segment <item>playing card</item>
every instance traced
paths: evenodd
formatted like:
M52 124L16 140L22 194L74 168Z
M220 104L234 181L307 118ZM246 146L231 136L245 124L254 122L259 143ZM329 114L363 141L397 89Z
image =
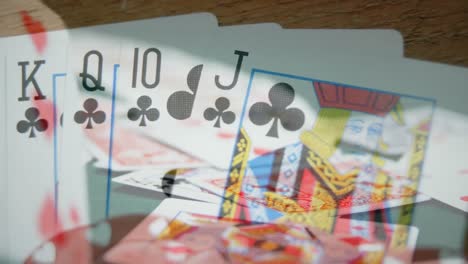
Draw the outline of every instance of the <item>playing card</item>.
M316 239L311 237L308 230L303 226L289 223L287 224L263 224L231 226L223 233L223 240L227 249L227 254L230 261L236 263L253 262L251 263L265 262L296 263L322 263L324 246ZM357 254L349 259L357 258Z
M216 216L218 209L217 205L197 201L193 201L171 198L167 198L161 202L157 208L140 224L104 256L104 259L108 261L112 261L118 260L118 262L124 261L128 261L130 256L143 257L142 250L145 250L146 246L158 236L168 226L172 219L176 218L181 211L188 212L201 213L209 215ZM134 241L133 245L127 244Z
M193 169L188 169L164 170L160 169L158 170L149 170L137 171L117 177L112 179L113 182L145 189L164 193L169 197L175 196L178 197L185 197L193 200L197 200L209 202L214 202L219 201L219 197L212 194L199 187L188 182L187 178L191 177L193 174Z
M320 263L328 263L334 261L367 257L375 250L385 251L386 262L395 259L406 262L411 261L411 255L415 245L418 232L417 228L413 227L395 225L345 219L336 219L334 227L330 230L322 230L320 226L308 225L296 225L298 218L292 215L279 220L278 224L235 225L245 222L228 221L219 222L216 217L217 213L214 206L209 207L200 202L188 201L173 199L165 199L158 208L106 254L103 259L115 262L124 263L133 259L155 256L160 244L167 240L180 239L187 233L198 232L193 227L207 227L225 230L217 234L222 236L224 244L228 246L227 250L233 249L230 245L238 247L248 246L248 250L243 250L246 254L261 242L252 244L256 236L261 235L262 241L271 240L270 244L279 243L288 237L288 246L292 247L304 244L298 243L301 238L317 242L324 250L320 257ZM165 246L164 255L158 254L159 258L168 254L177 254L179 258L193 257L193 251L182 250L186 246L177 243ZM409 238L404 246L396 247L391 243L397 236L405 236ZM210 244L205 236L197 235L196 242L203 237L205 246ZM236 257L247 257L247 255L242 255ZM287 252L297 252L291 249ZM279 236L273 235L279 232ZM175 259L176 255L170 255ZM260 250L257 254L261 254Z
M285 216L277 221L279 223L289 222L300 223L308 226L315 236L321 241L327 242L330 235L334 237L344 238L348 237L348 239L342 239L354 246L360 243L359 239L364 239L368 241L384 241L385 247L385 262L397 261L409 264L412 260L412 256L415 249L419 231L417 227L367 221L343 218L337 218L321 219L315 222L308 221L304 222L304 219L310 218L314 219L314 215L308 214L303 215L299 214L294 214ZM335 258L346 257L346 254L336 254L337 251L325 250L325 258L330 260ZM330 227L324 228L323 222L328 222L333 223Z
M394 239L395 231L400 228L402 228L406 231L403 233L409 237L406 241L406 246L414 247L416 244L418 233L418 228L411 226L406 226L384 223L377 223L359 220L343 218L334 218L334 224L331 229L323 230L329 232L339 234L345 233L360 236L364 238L372 239L389 240ZM150 214L156 216L162 216L168 219L173 219L183 214L196 215L202 215L216 217L218 213L218 209L216 205L208 203L171 198L169 198L162 201L160 205ZM311 225L322 230L322 224L319 222L304 221L304 219L313 214L301 214L293 214L285 215L275 220L280 223L289 222Z
M8 54L7 65L8 73L7 84L18 89L13 89L9 97L16 96L17 105L10 109L12 121L6 127L8 135L9 148L13 154L7 156L12 165L5 174L8 179L8 187L11 191L8 195L8 200L12 201L16 200L24 202L10 205L14 208L8 216L12 217L11 231L7 239L15 238L16 243L22 243L20 250L10 250L9 257L21 259L28 251L24 248L29 248L40 240L48 238L61 230L80 224L80 219L76 217L68 217L74 214L74 207L69 205L63 210L59 209L60 178L60 146L62 131L61 117L63 112L64 77L65 77L68 35L66 31L40 33L15 37L4 38L2 42L6 47ZM27 200L20 197L24 192L28 193ZM22 134L26 141L21 142L20 136L14 134ZM20 240L17 233L18 228L22 230ZM21 111L23 116L22 121L18 120ZM11 132L8 126L15 124L11 129L17 131ZM38 41L45 45L38 46ZM12 175L25 175L20 177L16 177ZM23 238L29 242L23 243ZM23 220L17 222L18 217ZM22 158L24 163L19 163Z
M7 120L6 125L7 147L8 151L7 160L8 165L7 172L8 201L16 201L8 204L8 229L9 252L12 259L21 260L29 253L38 242L53 235L62 228L66 228L77 224L74 220L63 216L58 209L58 194L57 190L59 182L57 154L58 140L57 135L58 115L61 111L56 104L58 100L56 90L64 88L55 86L55 77L63 73L66 65L65 60L66 49L61 44L67 42L68 36L66 31L47 34L47 47L38 51L32 40L35 36L25 35L3 39L8 54L5 66L6 74L6 87L12 87L6 90ZM62 218L61 222L47 222L43 214L47 201L52 201L49 212L52 220Z
M71 44L67 71L70 77L67 81L66 112L70 113L64 117L65 137L75 139L64 141L64 166L66 175L72 179L81 179L82 183L75 183L74 186L86 186L86 159L80 157L89 155L84 147L87 130L102 129L100 135L109 138L108 142L101 138L99 149L103 151L107 157L108 181L107 188L100 195L106 209L103 213L102 217L108 216L110 212L110 203L112 168L115 161L124 161L120 157L114 158L114 154L120 155L118 145L114 143L113 139L124 139L127 131L135 132L136 130L127 130L128 126L121 130L114 130L114 126L120 116L120 106L137 104L133 98L138 98L131 88L118 81L122 72L128 78L127 71L132 72L133 59L122 56L123 51L121 43L122 37L117 30L122 30L121 34L125 32L126 43L138 43L145 44L139 40L148 35L156 36L163 38L164 34L169 34L180 27L189 32L205 25L206 31L213 30L208 26L212 20L212 15L201 14L156 19L152 21L153 26L130 31L131 27L125 24L119 26L113 25L92 27L92 29L77 29L71 32ZM155 52L149 52L144 60L140 52L140 62L134 66L143 67L142 62L154 71ZM147 77L139 74L138 81L153 85L155 71ZM115 103L120 98L125 98L129 103ZM120 150L126 156L124 144ZM102 98L111 97L110 103ZM154 111L150 110L149 115L153 116ZM152 116L144 122L151 122ZM125 111L125 120L127 117L127 111ZM107 130L108 136L104 135Z
M209 145L218 150L216 157L220 161L230 155L232 161L227 188L234 186L239 189L246 169L246 162L265 152L296 142L302 134L303 141L315 154L309 153L310 162L317 162L317 166L326 165L324 173L321 177L330 190L339 186L326 179L331 167L325 163L337 155L343 133L355 133L360 127L350 122L365 121L362 128L370 145L376 144L391 145L393 136L387 134L382 128L400 127L405 136L402 141L406 140L411 143L401 145L408 150L393 162L373 153L365 154L367 162L373 164L370 168L391 166L398 167L405 173L401 176L412 181L412 188L416 190L424 168L424 154L430 150L430 131L431 123L439 121L437 110L441 106L456 110L466 112L466 108L457 95L449 99L435 84L442 85L441 80L450 81L453 93L463 96L467 92L461 88L466 80L466 69L426 63L405 59L397 60L388 58L385 63L373 62L366 67L352 68L352 61L317 55L299 55L292 53L277 53L272 45L261 47L245 42L236 42L231 39L221 38L217 49L222 50L231 44L232 50L256 52L255 58L241 52L236 52L238 62L244 61L243 67L255 67L250 73L243 75L240 69L234 71L238 89L247 86L247 90L236 93L229 98L228 93L233 94L234 87L219 86L219 73L227 63L209 64L204 76L212 76L215 80L202 78L200 82L205 87L210 87L220 93L215 107L205 109L204 113L208 120L213 117L214 125L224 118L229 121L230 117L237 116L235 109L243 108L239 118L239 132L232 137L237 139L233 153L227 151L224 158L219 152L223 143ZM245 104L239 104L238 94L246 94ZM379 176L373 172L369 173L358 173L361 177ZM253 97L255 87L264 95L260 97ZM227 61L225 54L219 54L218 61ZM423 72L433 73L430 83ZM300 72L308 72L315 77L304 77ZM224 126L235 126L235 121ZM285 69L287 73L272 69ZM397 71L399 78L394 78ZM372 89L366 87L380 87ZM353 175L344 175L349 178ZM342 191L349 188L345 186Z
M411 191L410 186L416 186L419 179L419 173L406 176L415 164L421 164L421 160L415 160L415 155L419 155L420 147L406 151L404 156L396 161L363 151L362 153L348 152L340 146L340 139L345 134L366 131L366 142L380 143L383 123L389 122L394 123L398 122L392 114L386 115L398 103L403 109L411 109L398 115L407 122L401 125L407 127L407 138L417 143L422 136L420 128L426 124L432 113L433 101L425 99L416 100L415 98L376 93L351 87L281 74L277 80L274 76L263 76L269 72L260 72L252 76L250 84L254 87L256 78L259 89L266 92L263 100L254 99L252 104L247 103L248 115L239 135L233 162L226 186L231 186L239 192L244 191L243 186L244 178L248 181L249 174L245 167L246 162L265 164L271 163L271 172L255 172L257 165L251 165L254 174L268 177L268 186L262 185L266 192L266 186L276 191L277 199L289 198L297 203L299 210L323 210L336 209L338 214L343 214L411 203L415 201L406 199L415 195L416 187ZM345 89L350 98L362 98L367 95L384 100L388 109L345 102L341 105L330 99L337 89ZM304 127L312 128L303 132L301 138L306 147L293 146L291 151L281 150L270 156L265 155L260 159L255 158L258 153L258 149L262 150L266 147L276 148L287 142L293 143L298 134L285 132L280 136L281 127L292 132L297 131ZM397 184L390 183L389 171L409 180ZM343 169L337 171L337 166L344 163L354 164ZM293 163L293 168L282 168L282 162ZM266 126L270 128L261 132L258 126ZM296 92L298 96L297 106L293 104ZM315 89L315 93L307 93L307 89ZM304 118L306 114L314 118L308 120ZM277 112L283 110L283 114L267 114ZM377 188L381 183L385 183L384 188ZM327 129L334 126L333 134ZM261 200L270 197L256 196ZM302 91L292 88L305 87ZM230 214L237 214L231 207ZM419 111L411 111L412 107L416 107ZM355 126L358 120L361 127ZM373 183L381 181L379 185ZM386 121L384 116L391 120Z
M324 250L320 256L320 263L327 263L354 259L361 255L369 254L375 246L380 246L377 250L385 250L385 261L397 260L406 263L411 262L419 231L416 227L356 220L343 218L333 219L334 225L330 230L322 229L321 224L305 223L296 216L291 215L279 219L273 224L262 224L256 223L248 225L242 221L221 221L222 222L234 225L223 233L224 241L229 244L234 242L238 242L237 246L247 246L251 248L256 235L262 234L264 239L273 238L267 234L274 234L281 233L272 241L281 242L275 239L284 239L288 240L290 245L295 245L302 237L303 231L306 231L307 238L320 243ZM192 225L216 223L220 221L214 216L192 213L181 212L173 219ZM405 238L405 244L396 244L401 240L401 236ZM148 230L148 228L139 230Z
M205 163L191 156L157 141L156 139L138 133L127 128L115 127L114 132L119 135L119 140L116 140L113 146L113 164L112 171L130 171L148 169L193 168L207 166ZM109 132L110 126L101 126L86 131L86 136L88 140L88 147L93 154L99 161L93 165L99 168L107 169L109 157L108 156Z
M150 262L167 263L175 263L179 262L190 263L203 263L207 261L218 263L227 263L222 254L222 233L227 229L228 225L221 223L214 223L207 225L190 225L178 220L169 221L163 217L151 215L142 222L116 245L104 255L104 261L116 263L133 263L136 261L142 263Z

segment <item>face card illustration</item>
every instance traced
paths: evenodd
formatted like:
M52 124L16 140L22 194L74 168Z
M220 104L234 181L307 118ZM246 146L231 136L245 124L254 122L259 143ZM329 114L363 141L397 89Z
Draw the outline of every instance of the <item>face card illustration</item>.
M435 98L446 108L467 113L466 105L455 97L446 97L438 87L449 81L451 91L460 96L466 94L466 90L461 89L466 79L466 70L459 68L442 66L408 60L389 60L384 64L376 62L370 65L377 67L379 71L368 66L366 70L356 69L351 70L352 61L338 60L332 57L314 56L295 57L292 61L288 56L277 56L274 60L282 62L276 64L270 59L255 59L256 64L275 69L287 69L291 73L306 73L352 83L358 83L365 87L382 87L383 97L375 89L363 89L352 92L350 100L344 95L347 88L360 88L324 81L318 88L312 85L313 89L324 89L317 97L328 104L323 107L321 104L316 126L301 134L301 142L320 153L307 153L306 164L314 163L323 169L320 183L327 188L325 192L321 190L320 194L331 192L337 195L344 195L352 189L349 184L356 180L368 186L363 190L365 194L384 196L388 195L374 188L379 185L384 186L389 176L397 180L391 186L391 190L404 197L418 189L420 179L430 166L424 160L427 151L431 151L430 142L434 142L433 136L430 132L433 122L439 123L441 119L433 117L433 111L437 117L441 110L434 107L434 100L421 98ZM255 146L243 129L238 135L228 179L231 179L225 189L241 191L239 181L246 175L238 172L246 172L249 154ZM340 187L327 177L327 173L335 174L331 165L324 161L338 162L343 161L334 169L339 169L345 174L339 174L344 182ZM399 224L411 224L411 205L400 217ZM322 108L338 108L336 104L354 104L352 111L326 110ZM419 195L410 195L398 204L411 204L418 200ZM301 80L320 81L312 78L305 78L297 75L279 74ZM224 208L229 208L230 216L236 215L238 211L230 211L232 203L220 207L221 215ZM314 199L317 203L313 206L322 206L328 198L324 195L321 199ZM307 170L308 186L316 177ZM365 108L372 102L378 111L370 112ZM395 149L402 148L407 151L381 153L391 148ZM341 157L340 152L353 153L348 160ZM387 206L393 203L383 199L378 206ZM318 197L309 191L304 193L305 197ZM259 104L266 109L271 106L271 101L263 101L269 105ZM428 76L424 71L432 73L430 81L422 76ZM253 105L245 107L244 113L249 113ZM395 144L395 138L399 138L404 144ZM354 209L359 200L351 200ZM264 50L256 50L257 54L265 55ZM406 96L406 92L414 92L415 96ZM228 196L225 200L234 200L236 196ZM355 171L357 164L361 165L361 171ZM261 74L273 71L259 70ZM448 149L444 149L445 154L450 155ZM390 168L398 172L392 175ZM273 121L264 119L265 124ZM448 167L455 169L452 162ZM358 210L367 210L370 208L361 208ZM383 114L385 118L377 118ZM453 145L449 149L456 150ZM249 90L246 94L254 92Z
M57 190L59 181L57 148L58 149L58 114L61 110L61 99L57 95L56 90L64 87L56 87L55 76L63 74L66 68L66 50L62 45L67 42L68 36L66 32L62 31L47 34L47 46L42 50L38 52L29 35L8 38L4 40L8 56L5 64L6 76L6 93L6 130L8 154L7 158L8 168L8 185L7 200L16 202L8 204L8 218L9 225L7 238L10 242L10 257L20 260L25 257L38 242L58 232L60 228L54 227L54 222L46 223L50 229L42 229L40 224L43 219L42 209L46 201L52 201L50 209L51 216L59 217ZM67 218L63 223L62 228L72 226L74 222Z
M247 94L251 94L255 88L265 95L259 99L247 97L235 148L225 190L226 197L220 209L221 216L232 217L237 214L234 202L238 197L244 182L251 174L247 168L253 169L253 174L262 179L261 187L270 192L269 196L264 197L268 205L280 211L287 212L295 208L300 211L321 210L336 210L337 214L349 213L355 210L374 210L375 206L396 198L413 197L416 193L421 174L421 170L434 104L434 100L385 92L262 70L253 70ZM341 144L341 138L348 133L358 138L360 133L364 133L368 144L391 144L384 142L385 129L392 130L396 126L404 127L411 146L402 157L396 160L391 160L374 153L354 151L348 152ZM278 150L272 155L257 156L256 149L271 147ZM278 204L275 200L285 199L291 203ZM295 97L308 100L295 102ZM282 149L283 144L291 145L287 148ZM298 145L293 143L299 140L303 141Z

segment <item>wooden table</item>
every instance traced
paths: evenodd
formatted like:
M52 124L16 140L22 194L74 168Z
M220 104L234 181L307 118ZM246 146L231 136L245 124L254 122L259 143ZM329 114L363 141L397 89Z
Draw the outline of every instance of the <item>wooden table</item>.
M42 22L48 30L71 28L140 19L205 11L217 15L220 25L245 24L267 22L279 23L285 28L383 28L400 30L405 41L405 55L408 57L458 65L468 66L468 0L397 0L387 1L365 0L348 1L312 0L278 0L238 1L234 0L212 1L162 0L158 1L138 0L20 0L1 0L0 7L0 36L16 35L26 33L21 18L20 11L27 11L33 18Z

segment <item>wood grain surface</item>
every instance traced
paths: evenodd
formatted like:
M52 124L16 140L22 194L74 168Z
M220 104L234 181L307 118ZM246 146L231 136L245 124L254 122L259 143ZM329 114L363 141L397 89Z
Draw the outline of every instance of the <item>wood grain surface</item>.
M458 65L468 66L468 0L392 0L388 1L366 0L347 1L329 0L298 0L238 1L234 0L212 1L166 0L153 1L145 0L38 0L0 0L0 37L25 33L20 12L27 11L35 19L41 21L47 30L52 30L85 26L196 12L210 12L217 16L220 25L227 25L272 22L278 23L285 28L337 28L358 29L375 28L396 29L403 35L405 43L405 55L408 57Z

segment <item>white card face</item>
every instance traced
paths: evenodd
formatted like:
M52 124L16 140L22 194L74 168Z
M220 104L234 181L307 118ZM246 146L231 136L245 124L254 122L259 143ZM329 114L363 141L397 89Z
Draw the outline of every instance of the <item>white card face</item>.
M111 92L115 83L114 74L118 69L120 46L102 42L92 41L98 38L98 33L79 29L71 32L72 40L76 39L70 49L69 60L67 72L67 89L66 106L64 118L64 130L65 138L63 146L63 151L65 155L63 162L63 173L67 178L61 186L67 190L74 186L74 193L70 191L70 195L81 197L80 212L87 213L88 196L86 192L88 182L87 165L89 155L85 147L86 142L85 138L87 130L100 126L108 128L111 122L110 115L111 109L110 105L106 105L104 100L98 100L105 93ZM104 189L94 195L105 201L108 194L107 190ZM100 218L105 217L105 211ZM104 148L108 149L108 143Z
M7 190L8 192L7 179L7 167L6 159L7 155L6 140L6 112L7 108L6 103L6 71L5 73L6 57L4 37L0 41L0 97L1 109L2 113L0 119L1 119L0 124L0 184L1 182L0 190L1 196L0 207L0 211L7 212L8 197ZM8 223L7 217L2 217L0 220L0 226L6 227L0 230L0 237L7 237ZM0 242L0 256L8 256L8 248L7 239L2 239Z
M8 201L15 201L8 204L8 228L9 252L12 259L20 260L27 256L39 242L52 236L62 228L69 227L73 222L69 219L64 219L60 211L56 211L58 178L56 149L58 140L56 131L54 127L58 110L54 105L58 100L53 79L54 74L63 73L66 65L64 58L66 53L63 43L67 43L68 36L65 31L47 34L47 45L43 51L36 50L30 35L7 38L5 42L7 46L6 81L7 93L6 97L7 107L7 120L6 129L8 156Z
M213 30L217 23L213 23L212 15L200 14L156 19L152 20L152 27L140 27L144 30L131 30L127 26L124 36L120 35L119 28L115 26L109 27L105 26L74 30L70 33L72 38L72 45L70 49L67 84L67 114L64 119L65 135L75 140L64 140L64 152L66 157L64 163L64 173L73 180L80 179L80 183L69 181L75 186L86 186L87 177L86 168L86 161L90 159L85 144L85 138L91 135L93 129L99 129L103 131L100 135L100 148L108 158L107 163L107 168L112 168L114 164L119 165L114 158L119 158L114 139L119 140L125 136L116 127L125 128L120 120L129 120L128 124L138 128L141 121L135 122L127 118L129 109L138 106L137 101L140 95L133 91L160 91L156 77L157 61L161 59L155 49L140 39L148 36L167 41L163 36L175 36L174 32L178 29L184 30L188 33L202 28L208 32ZM108 189L94 195L101 196L103 203L102 207L107 209L100 216L94 216L95 220L108 216L110 209L110 192L112 171L108 170ZM138 61L135 65L137 74L134 79L137 84L137 88L132 88L133 76L134 48L139 48ZM165 78L161 82L171 81L170 76L167 72L169 68L165 69ZM148 71L144 77L141 72L143 62ZM166 43L168 49L183 43ZM149 117L145 122L152 123L153 117ZM80 163L80 156L86 157ZM109 97L114 100L106 100L105 97ZM116 157L108 153L117 154Z
M468 166L464 158L468 141L468 136L466 132L468 128L468 116L448 111L441 110L436 113L434 118L436 121L432 127L432 141L430 142L428 155L426 159L425 178L422 179L421 187L421 191L429 195L434 198L466 212L468 212L468 192L466 188L468 185Z

